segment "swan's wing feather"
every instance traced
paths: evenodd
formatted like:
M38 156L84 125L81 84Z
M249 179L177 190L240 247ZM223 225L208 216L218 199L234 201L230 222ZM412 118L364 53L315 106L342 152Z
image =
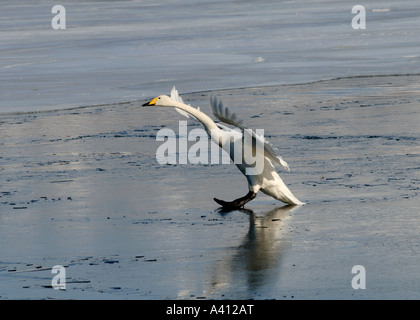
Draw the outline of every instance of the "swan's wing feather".
M171 97L172 99L181 103L185 104L182 98L179 94L175 86L174 86L171 91ZM196 120L196 118L183 110L176 108L175 109L176 111L187 118L191 118ZM200 109L198 108L197 108L198 110Z
M288 163L282 159L282 157L278 155L271 144L266 140L264 142L264 153L265 157L266 157L272 161L276 164L281 166L285 169L290 172L290 169Z
M238 119L235 113L231 114L228 108L223 106L223 102L222 101L217 99L216 97L212 96L210 99L211 108L214 115L217 119L227 124L229 124L240 128L243 129L245 128L242 123L242 122L243 121Z
M282 157L277 154L274 148L263 136L259 135L253 130L243 130L245 137L245 144L249 138L247 140L247 135L251 135L251 139L253 147L256 143L263 144L264 148L264 157L266 157L273 165L277 165L282 167L288 171L290 172L290 169L288 163L282 159Z
M251 137L252 145L256 145L256 143L263 143L264 147L264 156L273 164L278 165L284 168L289 171L291 171L286 161L283 160L276 152L272 146L264 137L259 135L253 130L244 130L247 129L243 124L243 121L238 119L235 113L231 113L227 107L224 107L222 102L215 97L213 95L210 99L211 106L214 116L219 120L223 122L237 127L241 129L244 135L244 139L247 140L247 132L251 132ZM229 129L229 128L219 123L220 127Z
M178 108L174 108L176 111L187 118L191 118L194 116L192 116L183 110L182 110Z
M221 129L227 131L232 131L232 130L231 128L227 126L222 124L223 123L216 123L217 126Z
M174 86L171 91L171 97L172 99L181 103L184 103L183 99L179 95L179 94L175 86Z

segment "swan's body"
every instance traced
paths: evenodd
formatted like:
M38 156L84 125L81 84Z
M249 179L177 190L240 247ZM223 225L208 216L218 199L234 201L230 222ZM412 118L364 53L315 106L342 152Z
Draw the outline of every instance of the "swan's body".
M264 144L264 165L261 173L257 174L247 174L247 168L253 167L244 161L235 164L246 177L248 181L249 191L247 195L230 202L214 199L216 202L224 207L231 208L243 207L248 202L255 198L259 190L276 199L288 204L297 205L303 205L304 203L297 199L287 187L276 171L274 165L279 165L289 170L288 164L280 157L275 152L268 142L253 132L249 132L246 128L242 126L242 122L237 119L235 114L230 114L228 108L224 108L222 102L215 98L211 98L211 105L214 116L219 120L230 125L236 126L241 132L236 131L226 126L219 123L216 124L211 118L199 110L190 106L185 104L174 87L171 93L171 97L164 95L158 96L142 106L152 106L173 107L182 114L186 116L190 115L202 123L206 131L214 142L227 152L232 160L234 160L234 144L236 139L241 139L243 145L250 147L254 146L256 140ZM233 141L230 137L234 137ZM253 149L255 153L255 146Z

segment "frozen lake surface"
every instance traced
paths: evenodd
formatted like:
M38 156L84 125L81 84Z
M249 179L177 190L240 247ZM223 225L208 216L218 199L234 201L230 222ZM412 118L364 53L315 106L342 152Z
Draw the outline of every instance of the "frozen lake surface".
M8 151L0 156L1 189L0 198L0 298L129 299L420 299L419 274L420 181L419 164L420 78L396 76L333 80L307 84L227 90L183 95L186 101L209 113L209 96L216 93L250 128L264 128L266 135L291 167L291 173L280 171L282 177L295 195L308 204L302 207L283 207L282 203L262 194L247 205L245 211L220 212L212 197L231 200L247 193L246 180L233 164L219 165L159 165L154 156L161 142L155 140L156 132L164 127L178 131L178 120L185 120L176 111L156 108L140 108L136 102L43 113L0 116L0 149ZM61 292L51 289L51 268L56 265L66 266L67 289ZM367 290L354 290L351 285L353 265L366 267ZM200 127L196 122L189 121L190 129Z
M416 1L377 1L366 4L367 30L352 30L352 4L341 1L81 1L60 1L66 7L66 30L52 29L51 1L5 1L1 2L0 27L0 299L420 299L419 191L420 55L418 37L420 29L420 4ZM231 200L247 192L246 180L233 165L158 165L156 133L163 128L178 129L178 120L186 120L173 110L138 108L149 98L168 92L175 84L186 101L210 114L209 96L215 94L251 128L265 130L265 134L291 167L291 173L279 172L294 194L308 205L301 207L284 207L282 203L261 194L241 211L220 212L212 197ZM51 289L52 266L65 265L67 286L65 292ZM367 290L354 290L351 285L353 265L365 266ZM190 129L201 126L189 120Z
M416 1L378 1L366 5L366 30L352 30L352 4L341 1L229 1L60 1L66 10L66 30L54 30L50 24L55 14L51 13L52 5L50 1L26 1L2 1L0 25L0 112L47 110L128 101L154 96L168 91L174 84L188 92L256 86L302 83L317 80L360 75L420 73L420 59L418 37L420 26L420 4Z

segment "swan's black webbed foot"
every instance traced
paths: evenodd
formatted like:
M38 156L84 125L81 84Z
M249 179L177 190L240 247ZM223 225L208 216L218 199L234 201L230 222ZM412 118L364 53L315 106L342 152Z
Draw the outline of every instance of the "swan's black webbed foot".
M241 208L247 203L255 198L257 194L252 191L249 191L247 195L245 196L229 202L215 198L214 199L215 203L216 202L224 208L231 209Z
M220 205L224 208L233 208L237 207L233 204L234 201L229 202L215 198L214 197L214 201Z

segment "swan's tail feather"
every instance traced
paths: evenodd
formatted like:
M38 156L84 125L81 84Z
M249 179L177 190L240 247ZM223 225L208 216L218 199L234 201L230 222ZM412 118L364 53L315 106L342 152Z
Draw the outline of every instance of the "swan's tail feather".
M286 185L284 183L280 177L278 177L278 180L276 184L263 186L260 190L264 193L278 200L288 204L295 205L304 205L305 203L296 198Z
M285 169L289 172L290 172L290 169L288 163L285 161L279 156L277 156L278 163Z

